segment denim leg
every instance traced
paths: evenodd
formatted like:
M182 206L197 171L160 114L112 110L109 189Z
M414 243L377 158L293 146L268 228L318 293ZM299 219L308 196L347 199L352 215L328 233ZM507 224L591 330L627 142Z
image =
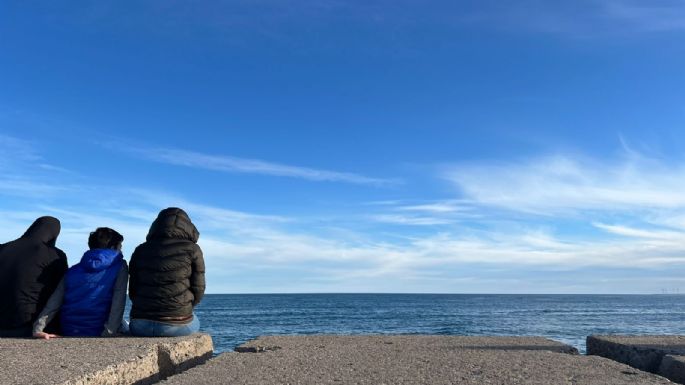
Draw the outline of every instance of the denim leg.
M191 334L199 332L200 326L200 321L196 314L194 312L193 314L193 320L189 326L189 327Z
M190 323L178 325L179 324L171 324L158 322L155 328L155 332L156 336L163 336L170 337L185 336L199 331L200 324L199 320L193 312L193 319Z
M131 335L136 336L161 337L173 337L190 335L199 331L200 326L200 322L197 316L193 312L193 320L187 324L174 324L148 320L140 319L132 319L129 325Z
M142 319L131 319L129 326L130 331L131 335L136 336L142 336L151 337L155 336L155 326L156 322L154 321Z

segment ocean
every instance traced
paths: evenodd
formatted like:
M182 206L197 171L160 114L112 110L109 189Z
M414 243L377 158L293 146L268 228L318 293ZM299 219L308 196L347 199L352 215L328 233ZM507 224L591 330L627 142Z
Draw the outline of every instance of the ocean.
M318 294L220 295L206 295L195 311L201 322L201 330L213 336L216 353L233 350L235 346L261 335L346 334L414 334L542 336L572 345L584 354L586 336L593 334L685 334L685 295L502 295L438 294Z

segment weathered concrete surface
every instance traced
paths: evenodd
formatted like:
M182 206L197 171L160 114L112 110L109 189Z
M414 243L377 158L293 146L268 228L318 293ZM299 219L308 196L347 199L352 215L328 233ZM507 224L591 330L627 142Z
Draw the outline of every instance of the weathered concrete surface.
M622 336L612 335L610 336L588 336L587 341L587 354L605 357L624 363L641 370L657 373L676 382L685 383L685 367L684 363L685 349L685 336Z
M514 385L519 384L547 385L562 384L590 385L637 384L670 384L668 380L601 357L591 357L572 354L576 350L563 344L540 338L514 337L408 336L276 336L259 338L242 346L243 353L226 353L184 373L171 377L162 383L169 385L238 384L461 384L467 385L486 384Z
M0 381L3 385L16 384L104 385L150 384L204 362L212 357L213 349L211 337L204 334L196 334L188 337L166 338L136 338L132 337L112 338L61 338L46 340L20 339L0 339Z

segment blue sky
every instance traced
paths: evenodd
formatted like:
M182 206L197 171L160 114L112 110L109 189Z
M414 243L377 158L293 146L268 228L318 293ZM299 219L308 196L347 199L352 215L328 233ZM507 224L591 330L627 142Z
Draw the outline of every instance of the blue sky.
M168 206L184 207L199 227L208 270L209 293L312 292L581 293L656 293L685 290L685 195L685 2L681 0L477 1L248 1L169 2L2 2L0 14L0 239L15 239L39 215L54 215L63 222L59 244L75 264L85 249L87 234L98 226L110 226L123 233L126 257L142 241L158 210Z

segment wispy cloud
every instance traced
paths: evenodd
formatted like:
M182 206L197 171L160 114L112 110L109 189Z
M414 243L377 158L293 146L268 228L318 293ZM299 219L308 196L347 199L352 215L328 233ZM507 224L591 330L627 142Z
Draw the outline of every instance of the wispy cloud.
M647 31L662 31L685 30L685 2L678 0L654 0L648 1L626 0L616 0L612 1L602 1L603 9L607 18L620 21L639 29Z
M0 134L0 182L0 194L4 194L23 197L37 197L56 194L70 189L63 184L56 183L51 174L56 173L68 173L66 169L54 165L48 164L40 154L37 144L31 141L7 135Z
M65 249L73 264L84 250L87 233L97 226L111 226L125 235L125 251L128 256L137 244L143 241L149 226L162 205L179 205L188 211L202 234L200 241L207 261L211 291L254 292L275 292L301 289L319 291L362 288L384 291L412 291L425 287L438 288L440 283L451 282L448 290L444 285L441 291L472 291L473 286L492 280L491 268L510 273L497 273L499 284L491 284L488 290L494 292L505 290L507 280L517 281L529 269L544 271L577 271L585 268L610 269L664 269L685 265L685 234L675 230L653 234L616 225L595 224L598 230L621 236L617 239L573 240L565 239L549 231L523 225L516 228L479 230L464 228L418 236L399 237L392 241L381 240L373 233L364 232L352 223L345 233L332 233L313 225L309 226L293 218L261 215L198 203L154 191L134 190L112 190L105 196L81 196L82 205L36 206L29 210L25 207L0 210L3 240L18 236L34 217L51 213L63 221L63 232L58 243ZM256 277L262 277L259 285L249 284ZM464 280L464 274L477 277ZM224 284L229 275L233 280ZM283 281L284 273L290 281Z
M446 218L423 216L415 216L392 214L379 214L379 215L370 216L372 220L379 222L391 224L424 226L441 225L450 224L454 222Z
M65 249L74 264L86 248L87 233L98 226L110 226L124 233L126 256L143 240L159 209L173 205L185 208L201 231L200 242L206 257L211 292L354 291L401 291L500 292L513 290L543 292L618 290L610 280L596 286L584 277L587 271L599 271L617 282L627 282L637 274L650 275L655 281L641 284L640 291L656 291L661 279L685 269L685 200L679 193L685 190L685 165L642 157L633 151L627 157L612 161L565 155L525 159L517 163L480 163L447 167L442 174L462 195L453 199L416 201L392 199L364 206L364 213L345 213L342 217L319 218L314 223L303 218L250 212L218 203L199 202L178 192L148 190L143 186L137 188L104 186L95 179L85 188L67 183L61 185L70 191L52 191L56 199L50 201L29 197L17 203L5 201L0 205L0 234L2 241L19 236L36 216L51 214L61 218L64 228L58 244ZM592 233L588 237L559 230L559 221L569 217ZM553 283L551 278L564 276L564 283ZM26 180L37 184L39 178ZM9 194L0 188L0 196ZM633 287L623 286L623 292Z
M517 2L482 1L478 8L470 12L465 12L461 22L485 24L497 23L498 27L503 27L517 30L547 33L573 37L594 37L606 35L629 35L673 31L685 31L685 4L678 0L655 0L651 1L631 0L580 0L571 2L526 0Z
M41 158L31 142L29 141L6 135L0 134L0 151L3 155L0 159L0 168L7 168L11 165L15 165L20 162L37 162L41 160Z
M139 147L130 147L126 151L136 156L153 161L173 165L204 169L223 172L256 174L304 179L312 181L333 182L339 182L379 186L385 186L399 183L398 180L369 177L353 173L333 171L313 168L296 166L271 162L265 160L206 154L202 153L171 148Z
M416 204L411 204L397 207L397 210L404 211L426 212L431 213L450 213L470 211L472 209L464 203L459 201L451 200L446 201L441 201L428 203Z
M480 215L469 202L462 200L450 200L434 201L412 202L397 200L393 201L371 202L366 204L377 208L378 213L368 216L373 221L377 222L397 225L418 226L426 226L453 225L465 219L472 219L480 217Z
M43 197L47 195L53 195L60 192L64 192L70 189L69 187L53 184L41 182L31 178L21 177L9 175L0 176L0 193L11 195L26 197Z
M452 182L465 198L478 204L518 211L555 215L563 211L584 210L610 211L685 208L685 163L666 162L642 157L633 157L611 162L560 155L528 159L520 162L489 164L461 165L446 168L442 176Z
M653 229L638 228L621 225L612 225L601 223L595 223L594 225L598 228L603 230L609 233L627 237L647 239L668 240L680 242L685 242L685 232L660 229Z

